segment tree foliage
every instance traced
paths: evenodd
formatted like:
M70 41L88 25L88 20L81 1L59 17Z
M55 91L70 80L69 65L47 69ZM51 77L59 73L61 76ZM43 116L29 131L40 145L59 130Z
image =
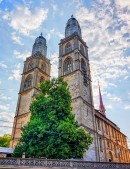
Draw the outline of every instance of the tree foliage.
M0 138L0 147L9 147L10 142L11 138L12 137L8 134L6 134L1 137Z
M67 83L61 78L56 79L52 79L51 81L46 81L40 85L41 92L35 99L30 106L31 116L30 122L23 128L23 132L19 142L16 147L13 156L21 156L24 151L27 157L42 157L54 159L59 159L78 158L82 158L85 151L89 146L92 142L91 136L87 133L86 133L84 129L79 127L72 112L71 103L71 97L68 88Z

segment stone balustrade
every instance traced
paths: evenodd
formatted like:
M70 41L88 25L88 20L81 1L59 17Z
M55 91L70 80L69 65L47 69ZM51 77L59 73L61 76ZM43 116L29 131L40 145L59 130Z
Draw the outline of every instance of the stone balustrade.
M102 162L92 162L84 161L60 160L41 159L23 158L0 158L0 167L3 166L7 166L30 167L42 167L42 168L46 167L50 168L54 167L68 169L74 168L75 169L81 168L90 169L130 169L130 163L124 163Z

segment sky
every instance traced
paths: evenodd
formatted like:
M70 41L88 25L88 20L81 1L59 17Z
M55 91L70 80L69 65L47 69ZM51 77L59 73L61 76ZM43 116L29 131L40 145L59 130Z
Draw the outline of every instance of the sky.
M33 43L40 34L42 32L47 41L47 56L51 61L52 65L51 70L51 77L58 77L58 46L60 39L64 39L65 28L67 21L71 16L73 14L78 21L81 27L83 40L87 43L91 70L94 104L95 108L99 109L99 104L98 81L99 81L103 99L106 110L106 116L120 127L121 131L127 136L129 145L130 143L130 1L128 0L61 0L39 0L35 1L31 0L0 0L0 135L6 134L10 134L12 130L13 120L15 113L23 66L25 59L31 55Z

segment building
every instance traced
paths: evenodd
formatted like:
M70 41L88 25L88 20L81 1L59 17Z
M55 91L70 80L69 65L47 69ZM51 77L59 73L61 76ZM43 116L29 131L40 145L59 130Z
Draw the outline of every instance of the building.
M84 155L84 160L93 161L105 161L130 162L130 153L128 153L128 148L127 144L126 137L115 124L108 119L105 114L105 110L102 99L101 93L99 90L100 100L100 106L99 110L95 110L93 101L92 86L89 61L88 54L88 48L86 44L82 38L82 34L80 26L77 20L72 16L68 21L65 28L65 38L60 40L59 47L59 76L64 78L65 81L67 81L72 98L72 111L75 115L75 118L78 122L80 126L86 129L86 131L90 133L93 138L93 142L88 151ZM31 102L33 97L39 92L38 86L38 82L42 82L46 79L50 79L50 63L46 56L47 50L45 37L44 39L42 35L35 39L35 42L33 46L32 55L28 58L26 60L24 64L24 68L22 76L21 84L18 101L12 134L11 147L15 147L21 134L20 128L25 125L26 125L29 120L30 116L29 106Z
M46 56L47 54L47 49L46 40L41 34L40 36L36 38L35 42L32 49L32 55L26 59L25 63L24 61L24 66L23 70L21 84L18 99L15 117L14 118L13 128L12 133L10 147L14 148L18 141L21 135L21 127L25 126L30 119L30 113L29 108L30 104L32 101L34 96L39 93L38 83L45 81L43 80L49 80L50 78L50 62L47 58Z
M72 99L72 111L75 115L75 117L79 124L85 128L91 135L94 139L93 143L90 147L89 151L85 154L84 158L87 160L91 161L95 161L96 159L96 147L95 122L95 118L94 114L95 114L93 101L92 90L90 71L89 65L88 52L88 48L86 44L83 40L80 26L77 20L72 16L68 21L66 25L65 32L65 38L60 40L59 49L59 76L63 77L65 81L67 81L71 95Z
M1 147L0 148L0 157L11 157L11 153L12 155L14 150L13 148Z
M96 129L96 134L97 150L98 156L97 154L98 160L99 161L105 161L124 162L130 162L130 154L128 149L127 140L126 136L122 133L120 132L120 128L110 120L106 117L105 111L105 107L104 107L101 94L100 87L99 88L99 95L100 103L99 110L95 110Z

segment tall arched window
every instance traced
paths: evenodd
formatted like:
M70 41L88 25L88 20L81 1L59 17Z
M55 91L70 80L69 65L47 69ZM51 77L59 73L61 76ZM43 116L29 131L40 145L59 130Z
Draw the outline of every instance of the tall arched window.
M71 51L72 49L72 47L71 43L67 43L65 47L65 51L66 53Z
M83 55L84 55L84 48L82 44L80 46L80 50Z
M81 70L83 74L83 82L86 87L88 84L87 75L87 71L86 64L83 58L81 60Z
M41 76L40 79L40 83L44 82L44 80L45 80L43 76Z
M32 87L32 75L31 74L27 76L24 83L24 89L28 89L28 88Z
M109 151L108 159L109 157L108 161L111 162L113 161L113 156L111 151Z
M44 71L46 71L46 64L44 63L41 64L41 69Z
M30 62L29 62L28 66L28 70L32 69L34 67L34 63L32 61Z
M64 61L64 75L69 73L72 72L73 68L73 63L71 58L69 57L65 59L67 60Z

